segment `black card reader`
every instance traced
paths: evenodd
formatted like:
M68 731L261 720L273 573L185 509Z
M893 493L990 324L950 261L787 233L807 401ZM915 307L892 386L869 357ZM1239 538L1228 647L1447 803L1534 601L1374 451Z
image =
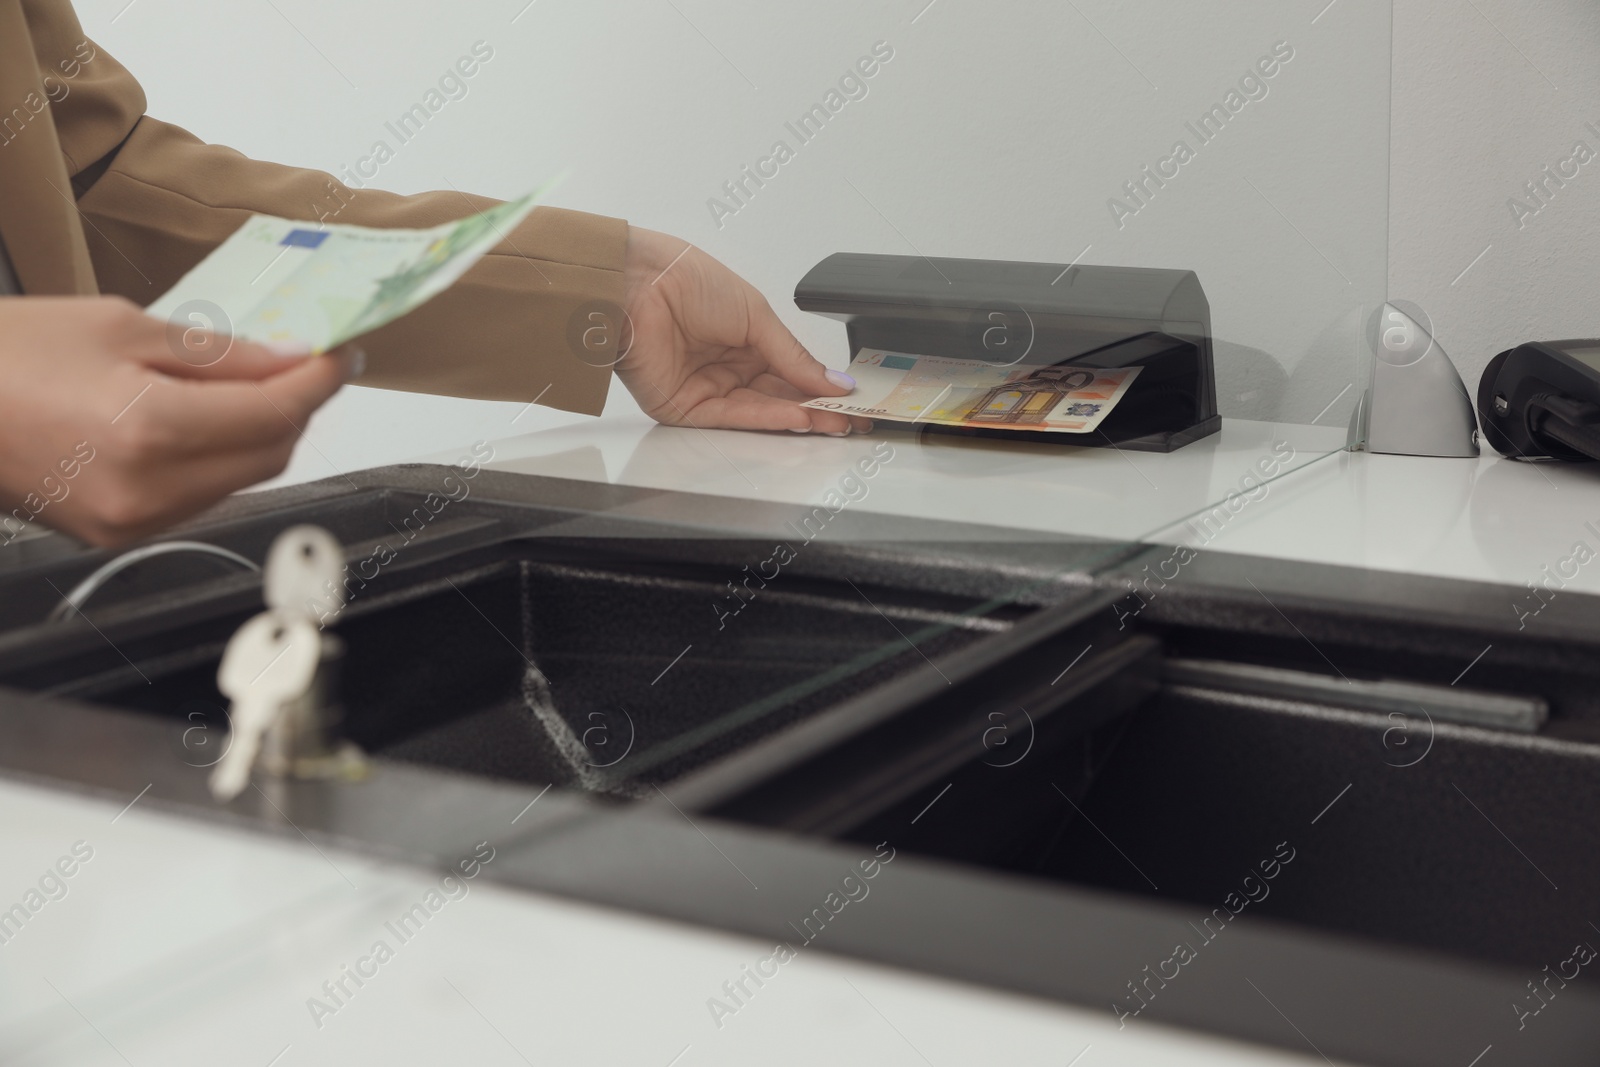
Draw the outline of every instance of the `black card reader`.
M982 361L1001 366L1141 367L1127 394L1094 433L1076 434L922 425L918 431L1167 452L1218 431L1221 423L1216 404L1209 304L1193 271L850 253L837 253L816 264L798 284L795 295L797 307L846 322L852 362L865 349Z
M1570 461L1600 460L1600 338L1526 343L1496 355L1485 368L1478 388L1478 413L1485 437L1498 452L1517 459L1551 458Z

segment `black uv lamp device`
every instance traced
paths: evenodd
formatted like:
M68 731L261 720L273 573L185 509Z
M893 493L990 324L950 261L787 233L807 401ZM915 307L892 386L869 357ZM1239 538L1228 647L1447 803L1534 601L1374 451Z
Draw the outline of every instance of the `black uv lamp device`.
M864 349L977 361L1007 367L1142 368L1122 399L1094 432L1081 434L920 424L917 431L1168 452L1218 431L1221 421L1217 411L1209 304L1193 271L852 253L837 253L816 264L797 285L794 301L800 309L844 321L853 362Z
M1570 461L1600 460L1600 338L1525 343L1495 356L1487 365L1479 383L1477 407L1484 436L1496 451L1517 459L1551 458Z

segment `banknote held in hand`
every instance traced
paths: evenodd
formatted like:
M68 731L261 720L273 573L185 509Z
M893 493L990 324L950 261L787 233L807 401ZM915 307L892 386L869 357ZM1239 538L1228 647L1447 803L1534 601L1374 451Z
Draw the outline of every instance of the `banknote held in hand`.
M427 229L381 229L349 225L327 225L254 214L146 311L179 331L226 335L260 343L303 347L319 354L400 318L450 286L522 221L547 189L548 185L523 196L458 220ZM223 353L221 346L184 339L182 355Z

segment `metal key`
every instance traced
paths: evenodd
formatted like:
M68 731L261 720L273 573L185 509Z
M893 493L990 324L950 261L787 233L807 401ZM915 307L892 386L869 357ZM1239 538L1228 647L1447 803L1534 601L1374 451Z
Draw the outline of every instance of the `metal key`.
M299 525L283 530L270 547L263 571L263 597L268 607L319 620L329 615L337 616L344 606L344 551L339 541L327 530L313 525Z
M265 734L289 703L305 695L312 685L321 656L321 637L313 621L288 612L269 611L250 619L235 634L227 646L218 673L218 687L230 700L230 746L211 774L210 787L215 798L225 801L237 796L248 783Z

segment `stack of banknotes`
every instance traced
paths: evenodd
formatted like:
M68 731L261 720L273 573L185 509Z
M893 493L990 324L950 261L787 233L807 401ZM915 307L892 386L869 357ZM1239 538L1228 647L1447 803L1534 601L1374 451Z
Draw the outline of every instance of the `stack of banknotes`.
M1124 395L1141 368L1104 369L1061 365L998 365L977 360L953 359L863 348L848 368L858 387L847 397L812 399L801 406L882 420L961 427L1064 433L1090 433L1097 429Z

